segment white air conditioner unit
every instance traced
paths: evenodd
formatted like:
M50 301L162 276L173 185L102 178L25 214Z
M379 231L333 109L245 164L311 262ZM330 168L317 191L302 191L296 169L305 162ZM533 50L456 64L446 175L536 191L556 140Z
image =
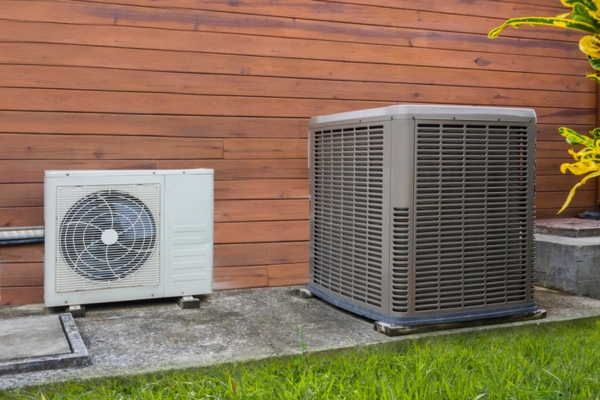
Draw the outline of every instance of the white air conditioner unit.
M191 296L212 292L213 230L213 170L205 169L185 170L45 171L45 305L49 307L168 297Z
M399 326L410 326L498 317L536 311L533 294L535 145L535 114L533 110L455 106L401 105L312 118L310 124L311 242L309 291L329 302L372 319Z

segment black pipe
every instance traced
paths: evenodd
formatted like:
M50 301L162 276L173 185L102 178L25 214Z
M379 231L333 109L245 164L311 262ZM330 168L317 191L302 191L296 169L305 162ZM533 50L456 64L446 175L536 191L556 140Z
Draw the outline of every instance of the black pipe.
M38 238L18 239L14 239L0 240L0 246L17 245L23 244L38 243L43 243L44 241L44 237L40 237Z

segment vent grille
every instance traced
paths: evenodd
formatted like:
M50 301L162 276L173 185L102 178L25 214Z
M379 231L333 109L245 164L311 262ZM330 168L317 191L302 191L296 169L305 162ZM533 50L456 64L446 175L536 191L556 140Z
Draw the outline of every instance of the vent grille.
M154 286L159 284L160 276L160 206L161 190L158 184L141 185L71 186L58 186L57 192L56 251L56 292L63 292L141 286Z
M392 312L407 313L409 305L408 297L409 289L409 228L409 212L408 208L394 208L393 212L392 267Z
M529 190L530 160L527 125L479 124L453 124L417 123L416 153L414 269L415 273L415 313L459 309L525 301L530 290L527 283L528 245L530 233Z
M313 187L312 254L312 278L315 283L328 290L367 305L381 308L382 300L382 232L383 186L383 125L354 127L343 129L326 130L314 132L314 162L312 170Z

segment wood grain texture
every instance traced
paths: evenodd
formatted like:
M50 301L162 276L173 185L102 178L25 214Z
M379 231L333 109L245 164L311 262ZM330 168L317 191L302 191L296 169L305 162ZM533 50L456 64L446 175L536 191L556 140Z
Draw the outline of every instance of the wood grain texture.
M13 161L0 160L0 173L5 183L32 183L43 182L44 170L102 169L106 170L117 169L173 169L196 168L211 168L215 170L215 180L262 179L306 179L308 175L308 169L307 160L290 160L268 159L262 160L193 160L47 160L34 160L18 163L19 169L14 168L18 164Z
M0 306L18 305L25 304L35 304L44 302L44 290L43 286L24 286L22 287L0 287Z
M20 19L35 22L48 22L87 25L115 25L133 27L167 29L182 31L249 34L253 35L299 39L323 40L339 42L357 42L367 44L381 44L406 47L448 49L464 51L491 51L497 53L519 54L545 56L550 49L554 57L574 57L577 49L569 43L558 41L545 42L538 39L530 39L520 38L520 46L515 44L509 32L500 39L491 41L484 36L473 35L463 29L452 31L447 28L433 36L422 17L418 29L401 26L388 26L379 24L373 18L369 18L368 25L356 24L356 18L365 18L363 14L346 6L348 12L353 11L357 12L353 20L348 20L352 16L343 14L347 21L325 20L322 12L317 13L319 20L314 20L315 14L306 14L306 10L298 10L298 14L285 17L272 15L256 15L258 8L251 9L240 19L238 7L233 13L210 11L207 6L202 10L178 10L173 8L158 10L152 7L129 7L121 5L103 5L91 3L77 5L52 2L38 2L34 10L24 2L12 1L4 1L0 17L11 20L18 15ZM475 30L485 29L484 24L491 24L489 19L481 19ZM362 7L372 13L383 13L383 9ZM445 18L444 23L448 28L448 20L445 15L437 14L440 20ZM475 18L468 22L473 23Z
M253 180L231 181L219 181L215 182L215 200L240 200L269 199L309 199L309 185L307 179L270 179L268 180Z
M537 142L557 142L566 143L565 138L560 135L558 131L559 128L565 126L565 124L545 124L537 123ZM586 134L596 126L592 125L569 124L568 127L580 133Z
M333 101L291 98L287 99L267 98L262 97L196 96L172 94L168 93L101 92L48 89L26 89L0 88L0 95L4 100L2 106L4 110L23 111L61 112L154 114L181 115L230 116L258 117L265 116L265 110L269 110L270 117L305 118L323 113L333 113L356 109L373 108L391 105L393 103L380 101L360 101L338 100Z
M251 118L231 117L187 116L101 114L96 113L40 112L23 111L19 112L0 111L0 117L3 122L0 128L0 132L7 133L29 133L52 134L85 135L157 136L162 137L221 138L233 137L240 138L250 137L269 138L306 138L308 133L308 121L299 119L287 119L264 117Z
M540 209L536 210L536 218L539 220L543 219L558 218L572 218L581 213L594 210L594 208L586 207L575 207L571 206L560 214L556 214L560 207L549 209Z
M307 284L309 280L309 263L300 263L298 264L268 265L268 282L269 286L278 286L301 285Z
M563 205L567 197L567 193L561 192L549 192L539 192L536 197L536 209L551 209L557 212ZM595 187L591 187L587 190L583 189L578 189L570 204L574 208L584 208L588 205L589 210L593 211L595 207L589 207L590 204L594 204L595 200Z
M226 139L224 143L224 159L262 159L277 158L294 159L299 158L304 159L308 159L308 141L300 139L284 140L286 139Z
M571 162L575 162L572 157L568 154L568 150L574 148L574 146L570 145L564 141L539 141L536 146L537 158L540 159L565 159L565 157L571 161Z
M270 117L287 118L309 118L313 116L331 114L341 112L394 105L396 101L334 100L290 98L283 99L260 97L198 96L158 93L140 93L130 92L124 93L45 89L28 89L0 88L0 95L4 99L2 107L4 110L49 112L114 113L185 115L199 114L207 116L256 117L264 117L267 109ZM563 123L567 125L570 120L584 125L595 119L595 97L587 95L588 100L578 108L566 108L535 107L540 123ZM445 96L445 101L434 101L439 104L465 104ZM483 101L480 105L494 105ZM513 106L522 104L503 104ZM418 101L418 94L414 99Z
M214 244L243 243L276 242L279 241L309 241L309 223L307 219L300 221L285 221L251 222L219 223L214 225Z
M214 245L214 268L223 267L257 265L304 263L308 262L308 242L276 242L272 243L256 243L230 244Z
M242 200L220 201L215 201L215 222L233 222L256 221L279 220L306 220L309 216L309 201L305 199L303 200Z
M44 207L44 191L42 183L24 184L18 184L0 183L0 208L23 207Z
M373 6L403 8L418 10L423 10L427 7L450 14L460 15L467 14L486 17L507 14L515 14L516 16L529 15L554 15L565 10L559 2L550 2L542 0L520 0L518 3L513 0L499 0L491 2L487 0L471 0L467 1L453 0L448 1L441 5L437 6L437 0L422 0L417 3L407 0L341 0L342 3L367 5ZM485 4L485 8L477 6Z
M536 178L536 186L542 188L536 192L538 193L549 192L564 192L565 197L574 185L581 181L582 176L578 176L567 173L569 174L551 175L538 175ZM591 190L595 185L593 181L588 181L581 189L585 191L587 190ZM556 173L560 173L558 170Z
M0 208L0 227L10 227L33 226L39 226L44 225L44 212L43 207L11 207L9 208Z
M0 134L0 159L7 160L16 160L33 159L37 160L110 159L116 160L131 159L223 159L223 139L209 138L165 138L138 136L133 137L117 135L113 136L36 134L25 135L21 134Z
M263 36L234 33L171 30L151 28L142 29L135 27L95 25L76 25L55 23L29 22L4 20L0 22L0 41L11 42L51 43L178 51L205 52L223 54L239 54L270 57L297 58L354 62L373 62L389 64L397 63L401 51L403 64L419 66L439 65L441 59L446 68L531 72L553 74L575 75L585 71L589 65L586 60L579 59L554 58L552 63L544 62L544 57L514 54L508 57L500 53L469 53L453 50L429 48L425 52L422 48L392 46L386 45ZM495 27L494 21L490 20L486 28L479 26L479 30ZM560 32L556 36L564 38L564 34ZM45 35L40 35L38 31L43 31Z
M256 1L249 4L225 2L199 2L192 0L159 0L152 3L155 7L176 9L170 14L163 11L157 18L156 11L121 7L110 13L110 8L95 6L97 11L82 7L74 12L82 18L87 18L99 23L98 18L106 18L105 23L122 23L126 25L173 27L173 23L182 30L186 25L188 29L201 30L215 30L221 25L229 26L233 23L221 22L217 16L210 18L201 18L210 10L232 13L255 14L263 16L280 16L298 19L294 25L286 26L283 22L268 24L261 20L256 22L248 15L247 20L235 25L247 30L273 26L282 29L274 32L280 35L285 34L294 27L302 27L306 20L316 20L327 23L334 21L360 25L355 30L365 25L372 29L377 26L425 29L435 31L439 30L439 24L444 23L445 30L455 32L478 33L481 26L486 27L503 14L508 16L537 15L555 15L562 8L554 6L537 7L533 5L517 7L513 4L482 2L477 8L463 1L457 0L448 1L442 6L428 2L408 4L408 1L389 3L382 7L378 5L365 2L296 2L292 0L264 1ZM563 39L573 37L572 41L576 41L574 33L564 34L537 30L525 35L530 37L557 38ZM62 15L52 16L55 9L49 9L43 19L28 13L29 20L51 20L65 17ZM118 3L145 6L149 3L140 0L125 0ZM359 31L351 31L354 39L376 35L367 35ZM335 35L335 30L319 28L324 33ZM447 18L446 14L453 14L461 17ZM110 4L111 0L99 0ZM526 14L515 14L521 11ZM8 6L7 15L11 10ZM303 33L303 38L309 34ZM227 18L228 14L220 17ZM200 13L194 11L205 11Z
M371 100L376 95L379 100L391 102L406 102L417 101L429 103L443 102L447 92L452 92L452 100L456 103L467 103L474 98L491 105L559 107L567 104L579 107L595 103L595 93L576 91L565 92L547 91L540 85L537 90L526 91L518 89L467 87L440 86L420 85L409 82L405 83L346 82L300 79L249 76L245 75L210 75L89 68L0 65L0 87L44 89L71 89L75 90L156 93L241 96L346 100Z
M293 59L244 55L183 52L149 49L144 50L80 45L36 43L0 43L0 62L8 64L58 66L63 67L78 66L90 68L103 68L139 71L170 72L205 74L223 74L231 76L319 79L323 85L341 90L339 81L348 82L402 83L416 85L437 85L467 87L489 87L509 89L546 90L588 92L595 92L595 85L591 80L581 79L580 75L541 74L524 71L520 72L472 69L466 75L464 70L428 65L378 64L372 61L357 63L332 60Z
M44 282L44 268L42 263L4 263L0 265L0 287L15 287L38 286L43 286Z
M251 266L249 267L216 268L213 273L214 277L214 282L213 286L214 290L238 289L243 288L251 288L268 286L268 268L265 266Z
M42 243L35 244L29 244L5 246L0 246L0 264L11 263L43 263L44 259L44 247Z

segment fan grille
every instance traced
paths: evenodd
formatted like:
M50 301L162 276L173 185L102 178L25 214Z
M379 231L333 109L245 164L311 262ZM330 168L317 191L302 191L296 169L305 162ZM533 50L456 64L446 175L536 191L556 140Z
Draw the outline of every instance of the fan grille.
M160 201L160 184L146 185L82 186L67 186L58 188L57 201L59 209L57 217L57 266L56 284L58 292L121 287L159 285Z

